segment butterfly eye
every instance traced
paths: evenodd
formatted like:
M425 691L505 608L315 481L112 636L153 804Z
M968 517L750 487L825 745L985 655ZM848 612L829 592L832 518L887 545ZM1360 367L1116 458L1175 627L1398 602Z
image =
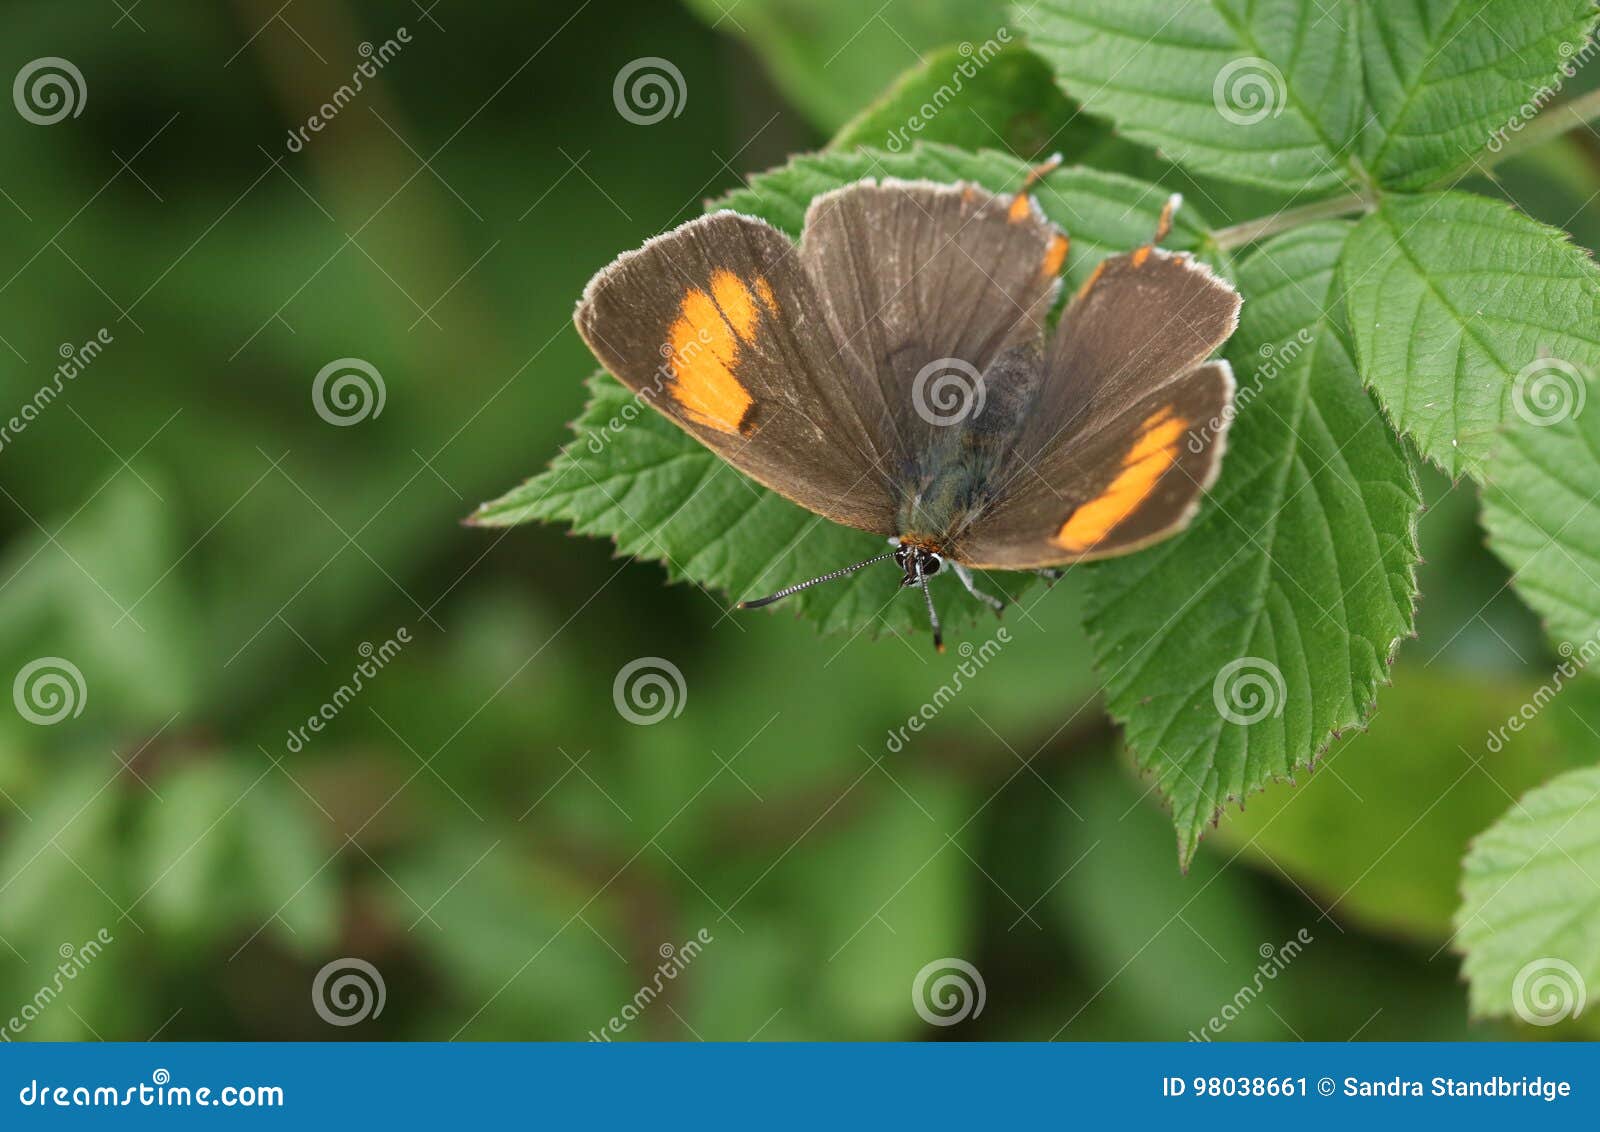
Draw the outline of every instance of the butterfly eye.
M931 576L937 574L940 570L942 566L942 559L938 554L930 553L925 557L922 569L923 576Z

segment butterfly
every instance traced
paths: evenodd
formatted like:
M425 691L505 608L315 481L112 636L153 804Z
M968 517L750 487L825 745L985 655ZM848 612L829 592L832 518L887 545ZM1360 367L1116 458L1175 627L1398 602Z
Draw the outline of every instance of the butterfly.
M738 471L821 517L889 538L891 550L739 606L754 609L891 558L903 573L901 586L922 588L937 649L943 636L928 581L948 564L969 592L999 611L1004 604L976 587L972 570L1030 570L1053 575L1061 565L1133 552L1184 529L1219 470L1236 385L1226 360L1208 360L1239 324L1239 294L1199 260L1160 249L1180 198L1169 199L1152 241L1103 261L1050 325L1069 248L1068 235L1046 218L1031 190L1059 159L1035 169L1019 191L1004 196L971 184L867 178L819 195L808 206L799 243L759 218L724 210L697 218L621 256L591 279L574 313L577 328L604 368Z

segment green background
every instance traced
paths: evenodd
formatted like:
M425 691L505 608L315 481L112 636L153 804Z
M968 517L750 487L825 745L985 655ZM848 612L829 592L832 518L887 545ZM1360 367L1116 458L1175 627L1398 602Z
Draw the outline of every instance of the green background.
M43 55L70 58L87 83L82 115L40 127L0 106L0 403L8 416L52 376L60 347L109 331L105 353L0 453L0 677L46 655L71 660L85 680L81 713L49 727L0 711L0 1026L51 981L61 952L105 931L115 940L25 1028L25 1039L577 1039L599 1030L652 979L663 952L704 932L713 940L626 1029L625 1039L1184 1039L1254 983L1261 955L1304 932L1313 940L1222 1032L1222 1039L1481 1038L1576 1035L1588 1020L1545 1031L1470 1020L1449 933L1465 847L1525 790L1600 750L1600 695L1570 687L1524 736L1490 754L1485 734L1525 701L1558 661L1481 542L1473 484L1426 475L1420 639L1406 642L1368 733L1342 740L1309 779L1229 812L1186 876L1176 869L1170 821L1120 756L1089 668L1077 579L1033 595L999 655L902 750L886 741L956 670L921 639L822 638L788 616L728 616L729 596L665 584L660 567L613 560L609 545L544 527L472 531L458 520L546 463L581 408L592 361L570 324L571 305L594 270L790 153L818 146L925 51L994 35L998 5L897 1L880 10L796 0L530 4L139 4L8 4L0 75ZM1499 192L1593 247L1600 143L1582 130L1506 168ZM1063 148L1069 159L1160 179L1160 159L1117 140L1063 103L1054 119L1010 124L982 144ZM669 58L686 79L681 113L648 127L624 121L611 99L616 72L643 55ZM382 415L339 429L314 412L312 377L342 356L376 366L387 389ZM339 958L360 957L382 973L382 1014L336 1029L312 1007L314 975ZM951 956L982 972L985 1008L952 1028L927 1024L911 1001L917 972ZM678 715L638 727L613 707L613 678L641 657L667 658L684 677ZM403 23L412 42L299 154L286 151L288 133L351 76L361 42L383 42ZM413 639L319 735L287 739L399 627ZM1218 192L1219 224L1269 208L1260 192Z

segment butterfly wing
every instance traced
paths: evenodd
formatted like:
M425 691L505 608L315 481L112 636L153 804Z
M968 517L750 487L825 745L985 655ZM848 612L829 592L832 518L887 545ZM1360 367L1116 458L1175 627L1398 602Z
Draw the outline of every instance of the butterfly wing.
M815 315L821 303L790 239L762 221L728 211L700 217L620 258L592 279L575 311L576 326L597 357L612 374L732 466L802 506L833 521L887 535L895 533L888 479L890 462L859 402L869 379L842 361L829 326Z
M1231 286L1193 259L1148 247L1107 259L1066 310L1049 347L1040 397L998 482L988 485L992 503L978 514L949 551L961 562L991 570L1043 567L1133 552L1186 526L1218 472L1233 402L1234 380L1226 361L1204 362L1236 329L1241 299Z
M800 254L821 300L823 314L848 368L873 382L864 399L875 411L879 434L908 470L928 451L935 431L950 423L978 424L977 379L1011 342L1041 340L1068 246L1067 237L1044 217L1030 195L999 197L980 186L886 179L858 181L815 198L808 209ZM1012 385L983 389L983 396L1016 400L1033 395Z

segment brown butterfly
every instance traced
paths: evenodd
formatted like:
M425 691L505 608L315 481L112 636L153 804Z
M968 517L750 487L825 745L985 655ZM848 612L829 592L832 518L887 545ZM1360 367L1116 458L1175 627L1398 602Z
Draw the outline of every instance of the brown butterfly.
M1183 529L1218 473L1235 385L1228 362L1208 359L1238 326L1239 294L1199 261L1154 246L1168 234L1177 197L1169 201L1152 242L1102 262L1049 328L1069 238L1046 218L1028 190L1051 162L1008 198L972 185L869 178L824 194L810 202L799 244L762 220L728 211L702 216L623 255L592 279L576 309L576 326L603 366L731 466L821 517L889 537L893 550L740 605L753 609L891 557L926 598L936 646L943 644L927 580L948 562L968 590L998 610L1002 603L974 587L971 569L1036 570L1132 552Z

